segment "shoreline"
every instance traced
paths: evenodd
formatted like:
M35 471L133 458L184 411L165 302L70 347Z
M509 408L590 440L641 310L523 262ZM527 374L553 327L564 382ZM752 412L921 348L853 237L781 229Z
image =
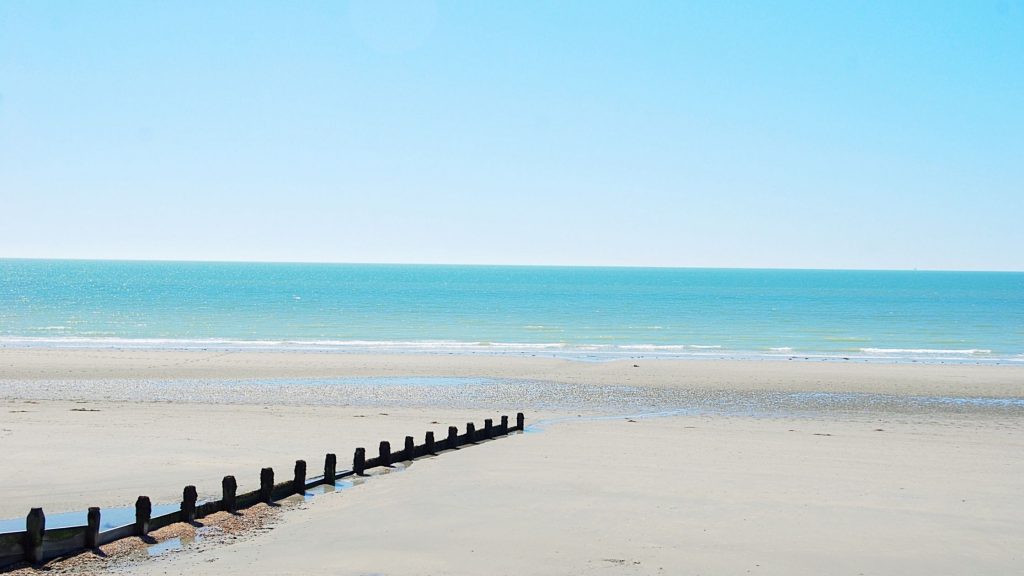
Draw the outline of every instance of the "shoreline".
M375 355L471 355L508 357L542 357L587 362L601 362L636 359L656 360L793 361L888 364L944 364L1024 366L1024 353L995 353L988 349L877 348L871 347L844 349L797 349L787 346L767 348L737 349L714 345L680 344L571 344L563 342L506 342L427 340L405 341L321 340L244 340L228 338L190 339L157 338L0 336L0 350L121 350L179 352L264 352Z
M1024 398L1024 366L1004 365L931 364L687 359L628 359L599 362L582 362L559 358L458 354L365 354L275 351L244 352L147 350L98 348L94 349L0 348L0 382L15 383L132 380L255 380L416 377L497 379L579 385L712 390L889 394L901 396L932 396Z

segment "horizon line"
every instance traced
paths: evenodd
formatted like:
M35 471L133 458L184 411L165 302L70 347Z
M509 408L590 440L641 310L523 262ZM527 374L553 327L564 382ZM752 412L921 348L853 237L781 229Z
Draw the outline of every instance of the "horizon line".
M756 270L771 271L900 272L949 272L972 273L1024 273L1024 270L974 270L935 268L823 268L792 266L759 266L749 267L727 266L675 266L671 265L585 264L555 264L444 262L378 262L278 260L237 260L161 258L144 259L136 258L101 258L17 257L0 256L0 261L61 261L86 262L163 263L252 264L275 264L377 266L440 266L463 267L505 267L528 268L599 268L687 270Z

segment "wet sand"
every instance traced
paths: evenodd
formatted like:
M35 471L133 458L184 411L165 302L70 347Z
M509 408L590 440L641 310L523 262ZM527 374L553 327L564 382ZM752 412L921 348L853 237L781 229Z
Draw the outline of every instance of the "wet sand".
M256 488L260 468L269 465L286 477L298 457L316 471L328 450L346 464L356 446L374 449L380 439L393 441L522 409L540 430L430 459L283 513L279 525L230 544L203 545L132 565L132 573L295 574L328 571L339 574L681 574L692 573L855 574L1012 573L1024 563L1024 501L1020 497L1024 472L1024 372L1019 367L878 365L798 362L630 361L599 364L528 358L112 351L2 350L0 356L0 447L3 451L1 517L22 517L31 505L57 511L129 504L141 493L158 502L175 502L186 484L196 484L201 496L217 497L222 475L235 474L242 490ZM260 396L248 378L341 379L359 376L482 377L515 382L473 387L364 385L376 391L362 398L354 392L301 396L302 383ZM635 390L648 402L711 405L723 396L750 402L656 418L615 417L617 397ZM920 403L916 397L984 398L987 403ZM551 397L567 393L589 400L570 405L551 403ZM779 398L806 402L802 413ZM172 395L159 402L150 397L162 389ZM501 394L477 394L495 386Z
M860 392L871 393L1024 397L1024 365L896 364L832 361L777 360L773 361L697 359L678 360L637 358L603 362L586 362L553 358L489 355L352 354L299 352L161 351L118 349L10 349L0 349L0 381L225 379L324 378L346 377L425 376L500 378L592 385L631 385L693 389Z

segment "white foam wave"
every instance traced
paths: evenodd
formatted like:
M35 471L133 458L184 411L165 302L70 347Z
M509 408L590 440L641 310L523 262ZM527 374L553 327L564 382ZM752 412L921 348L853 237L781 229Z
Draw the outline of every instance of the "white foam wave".
M171 347L191 347L221 345L280 345L285 341L254 341L223 339L177 339L155 338L130 338L107 336L96 337L90 336L44 337L14 336L0 337L0 345L31 345L35 344L59 346L63 345L76 346L127 347L137 347L141 348L166 346Z
M911 349L889 348L861 348L860 351L867 354L904 354L927 355L961 355L990 354L993 352L988 349Z
M427 350L490 349L498 348L515 349L560 349L568 346L564 343L489 342L485 341L468 342L444 340L410 341L340 340L321 339L317 340L250 340L215 338L201 339L130 338L116 337L90 337L84 336L60 337L0 336L0 345L7 346L100 347L135 348L184 348L189 349L219 347L247 349L286 348L306 349L331 348L348 349Z
M635 345L623 345L619 347L624 350L683 350L688 347L685 345L646 345L639 344Z
M721 349L722 347L718 345L666 345L644 344L633 344L631 345L620 345L616 347L623 350L662 350L711 349Z
M572 359L591 360L609 360L639 356L654 358L696 358L777 359L781 356L790 357L795 353L791 347L771 347L760 351L726 348L720 345L686 344L640 344L541 342L509 342L437 340L404 341L396 340L287 339L271 340L250 340L227 338L185 339L161 338L130 338L100 335L56 336L0 336L0 348L97 348L175 350L270 351L297 351L350 353L495 354L519 355L542 354ZM989 349L863 348L856 352L799 352L800 358L810 360L851 360L890 362L917 361L954 362L961 361L993 363L1024 361L1024 355L993 355Z

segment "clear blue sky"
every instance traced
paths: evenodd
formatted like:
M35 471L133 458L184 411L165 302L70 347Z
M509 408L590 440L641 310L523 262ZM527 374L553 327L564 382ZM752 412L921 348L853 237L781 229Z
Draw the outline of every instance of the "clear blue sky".
M0 6L0 257L35 257L776 267L987 269L1024 270L1024 2L975 0L959 2L453 2L425 3L1 1Z

